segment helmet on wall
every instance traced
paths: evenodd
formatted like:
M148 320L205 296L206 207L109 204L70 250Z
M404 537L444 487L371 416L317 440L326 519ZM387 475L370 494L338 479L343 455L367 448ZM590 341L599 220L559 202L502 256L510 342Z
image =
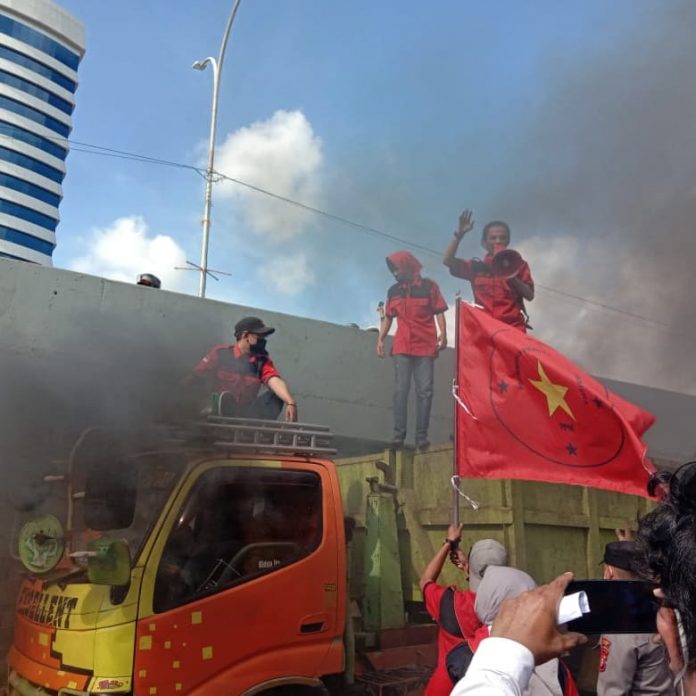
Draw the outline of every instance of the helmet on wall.
M161 288L161 283L160 279L156 276L148 273L144 273L139 275L137 279L137 284L140 285L157 288Z

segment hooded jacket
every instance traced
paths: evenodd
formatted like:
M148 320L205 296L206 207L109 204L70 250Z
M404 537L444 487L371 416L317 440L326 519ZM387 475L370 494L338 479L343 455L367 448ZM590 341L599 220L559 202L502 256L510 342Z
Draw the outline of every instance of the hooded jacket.
M389 288L385 310L386 317L397 320L397 328L392 347L391 354L437 357L437 335L434 316L445 312L448 308L436 282L428 278L421 277L422 264L414 255L407 251L398 251L386 258L387 266L397 279L396 283Z
M488 636L489 629L502 604L506 599L515 597L536 587L535 581L526 573L515 568L491 566L486 569L477 591L475 603L475 611L479 619L484 625L470 644L475 653L482 639ZM563 696L563 690L559 680L559 662L556 658L536 667L533 672L527 689L523 692L523 696Z

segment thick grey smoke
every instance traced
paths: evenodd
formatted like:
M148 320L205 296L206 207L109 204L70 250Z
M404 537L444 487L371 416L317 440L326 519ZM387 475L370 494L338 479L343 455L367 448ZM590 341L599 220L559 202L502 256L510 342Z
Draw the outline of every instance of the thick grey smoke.
M696 251L696 49L692 31L696 23L696 4L682 0L660 4L661 15L650 13L649 21L637 22L623 41L588 57L583 69L569 68L561 55L548 55L546 74L539 76L549 84L548 97L535 114L524 142L510 155L509 184L498 194L495 208L525 240L519 247L531 261L537 282L611 305L654 320L650 322L594 308L541 290L531 308L538 336L549 340L598 374L681 391L696 392L696 374L692 369L696 338L693 280Z
M66 275L61 284L49 282L52 277L37 268L34 279L22 264L17 275L9 264L5 270L5 279L21 278L16 287L0 287L0 296L6 300L0 319L3 332L0 367L2 394L0 401L0 421L3 425L3 436L0 442L0 467L6 490L11 496L14 486L32 481L56 459L66 459L70 448L81 431L89 427L142 428L180 416L183 399L181 381L209 346L221 340L227 328L208 314L192 312L196 300L182 296L181 308L173 312L174 303L165 301L161 291L131 285L107 285L96 279L81 282L93 290L91 297L82 290L71 292L70 276Z

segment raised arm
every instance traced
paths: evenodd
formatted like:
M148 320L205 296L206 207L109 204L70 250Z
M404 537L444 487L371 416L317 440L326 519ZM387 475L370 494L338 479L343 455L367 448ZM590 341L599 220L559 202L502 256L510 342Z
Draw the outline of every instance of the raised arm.
M458 227L454 234L453 238L448 245L443 256L443 264L449 267L453 264L459 244L464 235L474 227L474 223L471 210L465 209L459 217Z
M447 537L445 541L425 568L420 578L419 585L422 591L429 582L433 582L437 580L450 553L460 543L463 525L456 526L449 525Z

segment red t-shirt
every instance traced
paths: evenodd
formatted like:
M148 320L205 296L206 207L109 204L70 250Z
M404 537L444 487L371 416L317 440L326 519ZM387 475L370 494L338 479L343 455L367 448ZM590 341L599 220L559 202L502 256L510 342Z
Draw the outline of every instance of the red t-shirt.
M522 310L522 296L510 285L506 279L492 275L490 268L492 263L493 255L487 254L483 261L476 259L467 260L455 258L450 267L450 272L453 276L469 280L471 284L475 303L479 305L493 317L505 323L516 327L525 330L525 320ZM524 262L517 276L521 281L533 288L534 284L528 263Z
M438 657L436 667L424 691L424 696L448 696L454 688L446 667L446 657L449 651L461 644L465 640L469 640L481 625L474 611L475 593L468 590L461 591L454 588L454 608L457 619L464 638L457 637L440 628L438 632ZM439 624L440 620L440 605L443 595L448 588L431 581L422 589L426 608L431 617Z
M281 376L268 355L242 354L236 344L218 344L210 349L193 370L194 374L203 377L212 376L214 380L213 391L228 391L232 393L240 404L247 404L254 400L262 384L266 384L270 378Z
M419 278L411 282L396 283L389 288L385 313L388 318L397 318L397 328L392 347L391 354L437 357L437 335L434 316L445 312L448 307L436 282L428 278Z

